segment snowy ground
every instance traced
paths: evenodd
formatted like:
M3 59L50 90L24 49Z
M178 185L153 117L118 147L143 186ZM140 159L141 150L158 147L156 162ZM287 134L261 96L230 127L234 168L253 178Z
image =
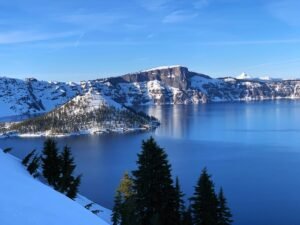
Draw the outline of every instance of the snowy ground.
M83 207L84 206L92 202L80 195L76 202L57 192L51 188L30 176L29 174L22 165L19 160L9 154L5 154L0 149L0 206L0 224L4 225L81 225L85 224L92 225L108 225L110 218L110 210L104 208L95 204L91 209L100 209L99 217Z

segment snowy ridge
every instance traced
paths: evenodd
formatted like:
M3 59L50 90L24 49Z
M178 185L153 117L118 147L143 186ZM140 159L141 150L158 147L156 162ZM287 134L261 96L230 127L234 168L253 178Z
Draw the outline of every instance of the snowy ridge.
M65 103L80 93L82 92L80 86L73 84L74 83L69 84L61 82L53 82L37 81L36 79L32 78L24 80L2 77L0 79L0 117L19 115L26 114L33 114L38 113L47 112Z
M42 113L48 112L56 109L68 103L73 99L73 105L76 113L76 106L81 107L76 103L87 101L90 106L86 106L86 110L94 108L103 103L104 105L119 108L123 106L162 104L198 104L210 102L225 101L245 101L288 98L293 99L300 97L300 80L289 80L273 79L269 77L253 78L245 73L236 78L232 77L228 77L215 79L203 74L190 71L186 67L176 65L172 66L164 66L116 77L85 81L79 83L47 82L34 79L21 80L8 78L0 78L0 118L15 115Z
M0 190L0 201L1 205L0 210L0 224L11 225L16 225L20 224L25 225L67 225L65 224L78 225L86 224L93 225L108 225L107 218L110 213L109 210L103 209L104 220L98 217L79 204L35 179L25 170L21 163L12 156L8 154L4 154L0 148L0 177L1 181ZM79 201L83 204L91 202L82 197ZM101 211L99 215L101 217Z

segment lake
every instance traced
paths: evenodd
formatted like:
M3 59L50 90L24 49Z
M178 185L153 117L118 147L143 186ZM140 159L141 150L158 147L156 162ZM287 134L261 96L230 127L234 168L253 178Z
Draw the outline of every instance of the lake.
M221 186L223 187L233 213L236 225L289 225L300 224L300 101L283 100L279 101L242 102L232 103L217 103L201 105L176 105L141 107L142 110L158 118L161 122L161 126L152 132L121 135L80 136L56 139L60 146L69 145L72 149L77 165L77 172L83 174L83 180L80 190L83 195L104 206L111 208L115 190L123 173L136 168L135 164L142 140L152 135L167 152L172 166L174 176L178 176L187 199L192 195L194 187L202 169L206 166L212 175L217 189ZM41 150L45 138L11 138L9 139L0 139L0 148L13 147L13 154L21 158L34 148Z

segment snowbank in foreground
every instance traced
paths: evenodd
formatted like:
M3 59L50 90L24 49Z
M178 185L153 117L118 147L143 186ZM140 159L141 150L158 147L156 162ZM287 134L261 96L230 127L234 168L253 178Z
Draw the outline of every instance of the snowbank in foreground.
M92 213L79 204L75 202L44 184L34 179L29 174L24 168L19 161L12 156L4 153L0 150L0 220L0 224L7 225L67 225L81 225L85 224L94 225L107 225L109 224Z

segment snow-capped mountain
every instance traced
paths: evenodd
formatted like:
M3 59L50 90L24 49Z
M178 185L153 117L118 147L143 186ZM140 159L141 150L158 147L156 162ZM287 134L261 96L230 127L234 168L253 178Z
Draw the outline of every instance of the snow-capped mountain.
M79 96L83 96L87 93L97 93L98 99L104 100L109 105L115 105L117 104L129 106L135 105L168 104L195 104L220 101L231 101L254 100L288 98L300 98L300 80L258 79L254 79L246 74L243 74L237 78L229 77L215 79L203 74L190 71L186 67L180 66L164 66L116 77L86 81L78 83L48 82L32 79L22 80L7 78L0 78L0 117L13 115L42 113L51 111L60 106L65 104L74 98Z

